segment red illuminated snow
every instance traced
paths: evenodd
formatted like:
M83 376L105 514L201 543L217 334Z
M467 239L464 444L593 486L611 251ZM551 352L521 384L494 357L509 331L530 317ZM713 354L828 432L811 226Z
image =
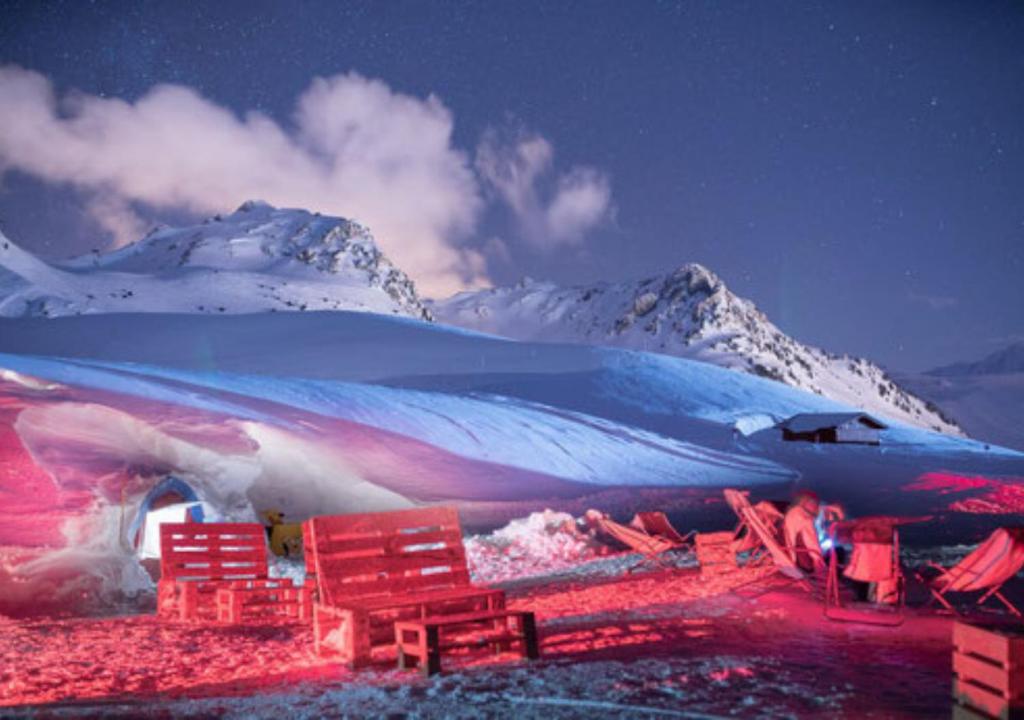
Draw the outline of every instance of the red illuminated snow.
M862 717L869 708L893 717L947 713L950 657L948 618L912 617L900 628L890 629L831 623L822 618L820 607L803 593L786 590L763 570L741 570L710 579L688 570L633 575L610 581L578 583L540 581L515 590L510 605L536 610L541 632L543 659L526 665L507 656L454 659L446 665L453 672L428 680L393 670L389 663L355 673L313 655L309 629L298 626L231 627L161 621L152 616L0 622L0 704L41 706L53 710L133 717L143 714L243 717L339 716L343 711L360 716L417 712L432 716L474 717L484 713L550 718L576 716L589 706L601 717L631 717L641 710L677 710L724 715L799 716Z
M914 491L929 491L944 495L961 495L948 504L948 509L952 511L980 514L1024 514L1024 478L990 478L979 476L964 476L946 472L933 472L922 475L903 489Z

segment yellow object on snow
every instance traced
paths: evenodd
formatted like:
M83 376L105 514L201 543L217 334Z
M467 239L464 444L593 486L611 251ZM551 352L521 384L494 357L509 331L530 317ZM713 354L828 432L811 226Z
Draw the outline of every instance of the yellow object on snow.
M271 509L261 513L264 519L270 524L269 531L269 542L271 551L276 555L282 557L293 557L302 554L302 529L300 523L284 523L284 513Z

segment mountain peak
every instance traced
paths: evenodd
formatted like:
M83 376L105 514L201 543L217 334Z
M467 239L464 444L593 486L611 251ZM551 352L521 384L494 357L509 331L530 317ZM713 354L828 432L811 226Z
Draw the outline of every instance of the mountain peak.
M158 227L134 243L111 252L88 254L54 266L12 254L0 255L0 315L60 315L102 312L207 312L230 313L301 310L364 310L431 320L430 314L419 298L413 282L380 251L368 229L350 220L296 209L278 209L262 201L249 200L228 216L217 215L199 224L185 227Z
M245 201L236 209L235 213L247 213L256 210L263 210L272 211L277 209L261 199L251 199Z
M782 382L868 411L921 426L956 433L960 430L935 408L901 389L877 366L865 360L834 355L799 342L783 333L751 302L733 294L713 271L697 263L686 263L668 273L633 282L562 287L549 283L518 284L512 287L465 293L431 305L440 322L522 340L580 343L617 346L700 360Z
M929 371L924 374L939 377L995 375L1024 372L1024 341L1020 341L994 352L975 362L958 363L937 368Z

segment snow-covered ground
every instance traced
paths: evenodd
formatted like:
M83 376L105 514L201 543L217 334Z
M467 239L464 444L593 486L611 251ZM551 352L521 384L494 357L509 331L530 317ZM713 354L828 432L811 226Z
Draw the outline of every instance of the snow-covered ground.
M428 680L395 670L393 655L383 651L372 668L355 672L313 654L308 625L226 626L169 622L150 615L102 619L1 621L0 658L13 661L0 666L0 707L5 717L55 716L280 718L359 717L468 718L489 717L558 718L588 717L635 718L935 717L949 712L950 618L912 612L899 629L828 622L817 601L762 569L742 569L706 577L694 569L584 579L539 577L510 591L510 606L536 612L541 640L541 660L526 664L509 654L446 657L447 672Z

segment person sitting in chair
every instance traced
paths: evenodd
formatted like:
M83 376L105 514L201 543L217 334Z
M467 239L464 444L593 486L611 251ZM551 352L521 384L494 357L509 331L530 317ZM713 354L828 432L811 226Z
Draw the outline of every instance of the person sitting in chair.
M824 571L824 560L815 522L821 509L819 497L813 491L805 490L797 494L792 504L785 514L783 521L783 532L786 548L794 562L803 570L818 573Z

